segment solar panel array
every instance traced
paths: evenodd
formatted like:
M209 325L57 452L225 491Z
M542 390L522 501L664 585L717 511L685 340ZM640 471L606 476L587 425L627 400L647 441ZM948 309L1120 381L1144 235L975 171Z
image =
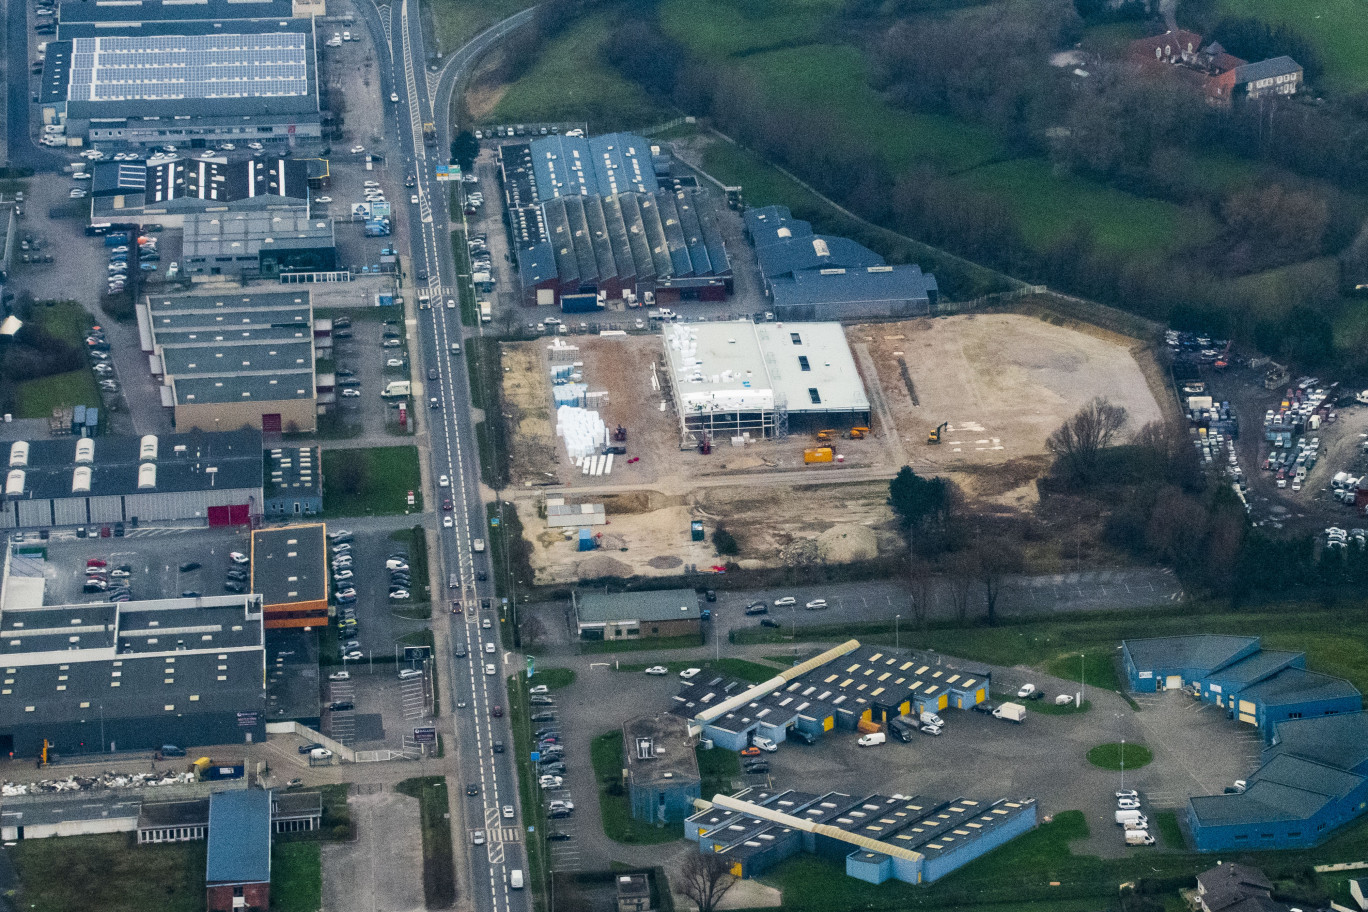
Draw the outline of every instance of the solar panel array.
M74 40L69 100L76 101L166 100L290 96L308 95L308 51L306 37L303 33L274 33L253 35L156 36L80 38Z

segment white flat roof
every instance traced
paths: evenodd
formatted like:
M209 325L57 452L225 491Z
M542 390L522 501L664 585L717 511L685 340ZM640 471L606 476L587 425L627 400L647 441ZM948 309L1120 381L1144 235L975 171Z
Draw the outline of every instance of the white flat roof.
M664 343L680 408L686 414L734 411L770 411L781 401L791 413L850 412L869 411L869 403L842 328L838 322L784 323L759 323L741 320L730 322L667 323L663 331Z

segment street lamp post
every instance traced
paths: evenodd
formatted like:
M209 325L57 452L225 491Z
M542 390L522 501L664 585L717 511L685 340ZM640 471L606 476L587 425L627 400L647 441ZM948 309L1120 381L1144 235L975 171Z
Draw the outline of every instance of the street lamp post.
M900 644L900 614L895 614L895 651L898 651Z
M1120 764L1121 788L1123 792L1125 789L1125 784L1124 775L1125 769L1124 765L1125 753L1125 740L1123 737L1121 741Z
M1086 695L1086 682L1085 678L1086 670L1085 655L1080 652L1080 684L1079 707L1081 708Z

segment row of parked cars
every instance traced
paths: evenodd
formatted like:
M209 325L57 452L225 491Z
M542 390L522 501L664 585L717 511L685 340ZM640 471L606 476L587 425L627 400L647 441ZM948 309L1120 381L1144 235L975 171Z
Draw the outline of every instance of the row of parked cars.
M357 595L354 583L352 544L353 538L350 532L343 530L328 533L328 547L333 584L332 588L334 601L337 607L338 635L340 657L344 662L362 660L364 655L359 648L359 626L355 610Z
M105 560L98 558L91 558L86 561L83 590L87 594L97 594L101 596L100 601L111 602L130 602L132 593L129 583L132 570L131 565L123 564L111 568Z
M1142 807L1137 791L1123 789L1115 792L1118 810L1114 813L1116 823L1123 828L1125 843L1130 846L1155 845L1155 839L1149 832L1149 822L1147 817L1142 811Z
M100 326L96 325L89 332L84 341L92 363L92 369L96 376L98 384L102 393L113 395L120 391L114 368L111 362L110 345L104 332Z

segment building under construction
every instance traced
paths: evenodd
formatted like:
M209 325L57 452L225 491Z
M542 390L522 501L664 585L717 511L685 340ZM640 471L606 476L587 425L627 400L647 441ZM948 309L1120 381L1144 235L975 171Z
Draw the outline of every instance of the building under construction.
M790 432L869 425L870 406L841 325L835 322L807 323L756 323L746 320L730 322L667 323L663 331L667 381L679 421L682 448L692 448L707 441L720 443L736 437L784 437Z

